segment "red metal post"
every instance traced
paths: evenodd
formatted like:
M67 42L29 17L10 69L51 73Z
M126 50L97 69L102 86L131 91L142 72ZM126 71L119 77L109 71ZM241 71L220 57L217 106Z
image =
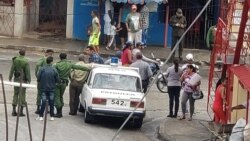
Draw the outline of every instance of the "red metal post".
M234 58L233 64L238 64L239 62L241 51L243 43L243 39L246 25L246 23L248 19L248 10L249 8L248 1L244 1L244 4L242 12L242 16L240 26L238 37L237 44L236 43L236 48Z
M248 124L248 120L249 108L249 103L250 105L249 100L250 96L249 98L250 92L248 90L247 95L247 101L246 114L246 120Z

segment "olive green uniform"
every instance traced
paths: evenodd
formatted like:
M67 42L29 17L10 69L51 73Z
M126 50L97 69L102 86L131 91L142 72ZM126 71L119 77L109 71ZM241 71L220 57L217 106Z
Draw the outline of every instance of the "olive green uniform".
M46 61L46 57L42 57L42 59L41 57L36 65L35 70L35 76L37 76L39 69L46 65L47 64ZM38 81L37 84L37 97L36 101L37 99L36 105L39 106L41 105L41 91L39 89L40 85Z
M170 18L170 25L171 25L173 29L172 34L172 43L171 50L173 50L176 44L185 31L185 28L187 25L186 17L182 15L183 16L177 17L179 16L175 15ZM180 42L178 50L179 49L178 53L179 51L179 59L182 60L183 45L183 41L184 39ZM175 56L175 50L172 56L173 59ZM181 25L183 26L180 26Z
M66 87L68 84L69 80L68 80L70 75L71 69L84 70L82 71L87 71L91 70L87 67L82 66L73 64L69 61L67 59L63 59L55 64L54 66L57 70L59 75L60 80L60 84L58 84L56 85L55 96L55 106L57 109L57 114L61 114L62 107L64 106L63 97L63 95L65 91Z
M215 39L214 35L215 37L215 32L214 34L216 26L211 26L208 31L207 33L206 40L206 44L208 48L212 51L214 42L214 37Z
M19 55L21 56L15 57L12 60L12 64L9 76L9 80L11 81L14 74L14 82L20 82L21 73L23 73L23 82L26 83L30 83L31 79L30 73L30 69L29 65L28 60L26 57ZM19 96L19 93L19 87L14 87L14 93L12 105L15 106L17 105L18 101L18 95L20 100L20 102L19 104L23 107L27 106L26 105L26 88L22 88L22 92L21 92Z

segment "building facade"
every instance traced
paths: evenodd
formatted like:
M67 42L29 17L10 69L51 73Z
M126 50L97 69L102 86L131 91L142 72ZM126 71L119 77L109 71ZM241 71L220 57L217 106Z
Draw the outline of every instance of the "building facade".
M103 17L105 10L105 0L4 0L0 1L0 35L19 37L21 37L25 34L31 32L36 32L40 35L59 36L63 38L81 40L88 40L87 33L87 29L90 24L92 18L90 14L93 9L99 11L99 16L101 21L102 29L104 24ZM197 1L199 0L192 1L186 0L168 0L168 3L161 0L145 0L146 3L150 10L150 17L148 33L148 44L169 47L171 46L171 27L168 23L168 19L174 14L177 8L182 8L185 16L189 25L205 4L206 0ZM210 26L215 24L219 14L218 8L220 4L215 0L213 0L209 7L199 20L195 24L188 33L185 38L186 48L202 48L206 34L207 31ZM112 2L127 4L128 3L137 3L139 6L142 0L112 0Z

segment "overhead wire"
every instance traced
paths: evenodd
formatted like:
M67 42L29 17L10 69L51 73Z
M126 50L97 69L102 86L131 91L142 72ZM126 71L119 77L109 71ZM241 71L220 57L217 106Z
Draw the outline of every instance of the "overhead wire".
M177 42L174 47L165 61L163 65L160 69L165 66L175 51L178 47L181 42L187 33L199 18L209 5L210 4L212 0L208 0L204 7L203 8L196 17L193 21L185 31ZM155 77L151 82L149 85L148 90L141 99L140 101L129 115L124 122L117 131L112 138L111 141L114 141L115 139L127 123L139 106L144 99L148 94L151 88L155 82L158 77L160 73L160 71L158 71Z

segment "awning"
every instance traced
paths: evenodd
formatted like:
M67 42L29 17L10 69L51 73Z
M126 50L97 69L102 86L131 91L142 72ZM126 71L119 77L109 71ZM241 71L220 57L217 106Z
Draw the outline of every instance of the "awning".
M234 72L232 73L236 75L243 86L243 88L250 92L250 74L249 76L250 72L250 66L248 65L243 65L241 66L231 67L231 71Z
M140 4L145 2L146 3L154 2L159 3L165 3L168 1L166 0L111 0L112 2L123 3L127 3Z

